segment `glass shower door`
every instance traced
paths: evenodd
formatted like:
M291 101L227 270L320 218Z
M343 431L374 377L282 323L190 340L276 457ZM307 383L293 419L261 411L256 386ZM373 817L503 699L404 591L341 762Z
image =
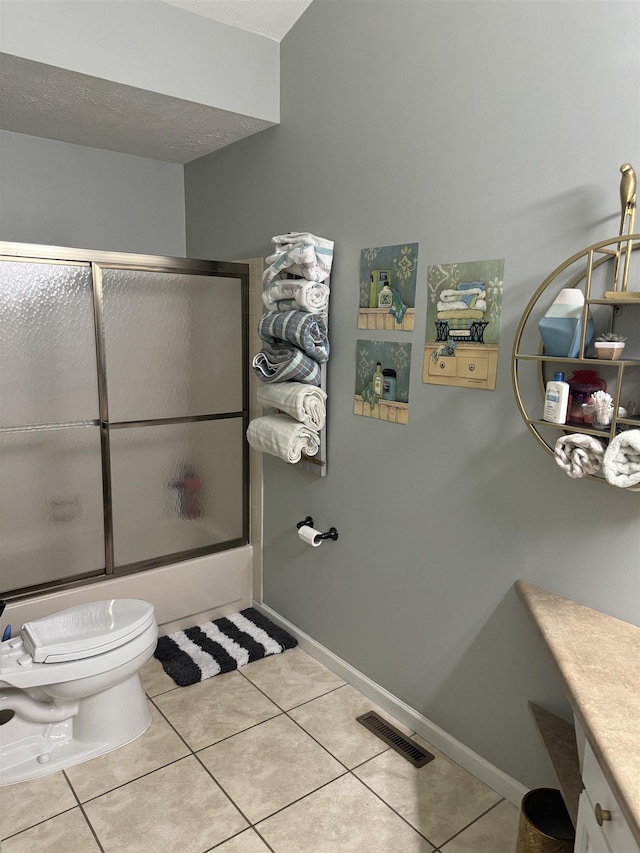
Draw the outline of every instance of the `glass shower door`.
M31 587L57 580L105 573L102 470L98 398L96 383L96 355L91 267L87 264L0 260L0 592Z
M244 435L246 427L245 312L242 282L239 278L185 272L98 267L97 282L102 308L102 354L106 384L102 417L108 428L112 506L112 555L114 571L127 571L240 544L247 539L246 503L247 463Z

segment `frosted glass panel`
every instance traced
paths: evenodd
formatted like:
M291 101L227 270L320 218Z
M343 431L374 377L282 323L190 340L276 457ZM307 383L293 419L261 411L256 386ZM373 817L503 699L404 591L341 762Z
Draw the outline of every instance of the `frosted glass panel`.
M175 425L163 425L111 430L110 435L113 502L114 558L116 567L189 549L203 547L243 537L243 459L244 437L242 417Z
M95 426L3 432L0 436L0 580L2 591L53 581L91 572L104 572L102 481L99 428Z
M7 261L0 262L0 427L94 420L98 418L95 341L90 267Z
M110 422L144 420L242 411L243 382L241 289L240 280L188 274L107 269L103 273L104 330Z

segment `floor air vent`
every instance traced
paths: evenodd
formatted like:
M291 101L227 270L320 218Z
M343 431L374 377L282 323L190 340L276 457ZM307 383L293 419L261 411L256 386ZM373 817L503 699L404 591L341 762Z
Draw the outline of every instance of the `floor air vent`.
M435 756L419 747L414 741L404 735L396 728L374 712L368 712L355 719L372 732L384 742L404 757L416 767L421 767L433 760Z

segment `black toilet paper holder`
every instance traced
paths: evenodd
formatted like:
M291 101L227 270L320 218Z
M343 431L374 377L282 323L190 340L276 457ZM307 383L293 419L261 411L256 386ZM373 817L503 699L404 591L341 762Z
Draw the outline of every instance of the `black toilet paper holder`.
M334 541L338 539L338 532L335 527L331 527L327 532L318 534L320 539L325 540L330 539ZM307 516L305 519L297 523L297 528L299 529L304 526L308 526L313 527L315 522L311 516Z

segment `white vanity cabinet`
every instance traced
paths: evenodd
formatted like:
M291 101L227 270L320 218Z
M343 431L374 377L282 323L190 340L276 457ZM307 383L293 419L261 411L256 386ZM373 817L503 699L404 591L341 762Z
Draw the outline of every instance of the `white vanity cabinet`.
M640 853L640 665L640 627L519 580L516 584L516 590L534 622L557 667L574 713L574 725L529 702L535 721L553 765L567 809L576 829L575 853Z
M580 796L576 829L576 838L575 853L640 853L640 847L636 842L605 777L588 742L582 737L579 724L576 720L576 729L579 762L584 788ZM637 784L640 790L640 779Z

